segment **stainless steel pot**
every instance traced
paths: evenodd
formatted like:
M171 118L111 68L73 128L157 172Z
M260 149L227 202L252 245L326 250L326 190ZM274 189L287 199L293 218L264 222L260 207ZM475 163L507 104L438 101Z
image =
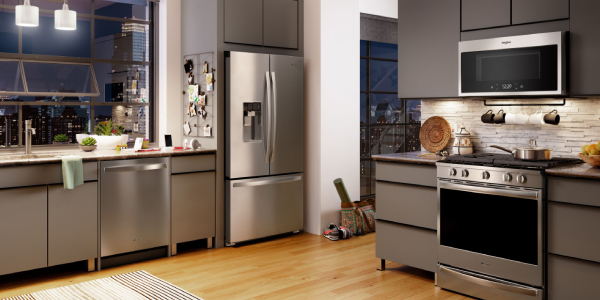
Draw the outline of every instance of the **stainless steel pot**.
M489 146L495 148L511 153L515 159L528 160L534 161L541 160L551 160L553 156L553 150L548 148L540 147L537 146L537 142L534 138L529 141L529 146L521 147L516 147L512 150L496 145Z

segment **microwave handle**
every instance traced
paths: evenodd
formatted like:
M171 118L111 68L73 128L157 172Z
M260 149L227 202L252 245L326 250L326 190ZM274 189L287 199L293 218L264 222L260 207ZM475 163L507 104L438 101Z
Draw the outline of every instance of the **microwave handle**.
M510 190L500 189L485 187L472 186L468 185L457 184L440 181L438 185L441 189L446 189L484 194L502 196L517 198L522 198L526 199L539 200L540 191L536 190Z
M459 270L456 270L446 267L440 265L440 273L445 275L466 281L475 284L491 288L524 295L531 296L538 296L539 290L519 285L513 284L508 282L492 280L478 277L463 273Z

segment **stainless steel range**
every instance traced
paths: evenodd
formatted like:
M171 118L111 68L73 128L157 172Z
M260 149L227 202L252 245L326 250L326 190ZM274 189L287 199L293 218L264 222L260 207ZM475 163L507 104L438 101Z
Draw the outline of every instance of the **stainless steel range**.
M451 156L437 163L438 189L438 272L436 278L436 286L484 299L544 299L545 239L545 181L544 170L550 167L566 164L579 163L579 159L557 158L547 161L528 161L516 160L510 155L484 153L480 154Z

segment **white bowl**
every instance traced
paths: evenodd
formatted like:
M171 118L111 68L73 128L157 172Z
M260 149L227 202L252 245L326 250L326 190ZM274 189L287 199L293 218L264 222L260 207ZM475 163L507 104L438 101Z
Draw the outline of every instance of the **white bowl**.
M98 147L97 150L115 150L117 146L122 144L126 144L128 141L129 136L127 135L115 136L101 136L94 135L90 136L96 139Z

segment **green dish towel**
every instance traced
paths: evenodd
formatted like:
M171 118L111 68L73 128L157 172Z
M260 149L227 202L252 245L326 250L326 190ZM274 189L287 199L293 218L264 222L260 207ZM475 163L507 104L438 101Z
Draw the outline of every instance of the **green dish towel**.
M82 157L76 156L70 155L72 156L62 156L62 168L64 189L73 189L77 186L84 184L83 172Z

